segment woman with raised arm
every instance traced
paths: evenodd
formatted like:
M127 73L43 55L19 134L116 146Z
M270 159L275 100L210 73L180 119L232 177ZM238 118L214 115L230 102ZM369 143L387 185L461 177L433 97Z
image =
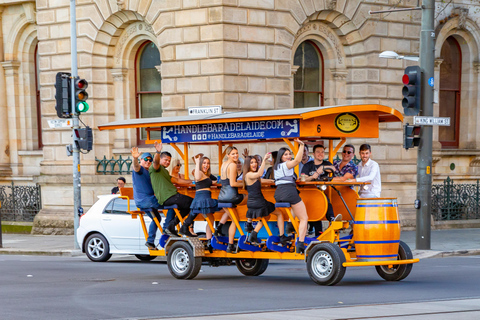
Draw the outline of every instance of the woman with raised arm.
M227 161L222 164L221 171L221 177L220 182L222 185L218 198L219 202L231 203L236 206L246 199L246 195L238 193L238 187L243 187L242 182L237 180L238 179L237 170L237 163L239 155L237 148L230 146L226 149ZM229 244L227 248L227 253L235 253L236 249L234 245L234 237L236 230L236 225L232 222L229 229ZM228 210L224 208L225 213L222 217L219 224L216 229L215 236L221 235L221 230L222 226L227 220L229 215Z
M308 222L308 217L305 204L299 196L299 192L296 187L296 178L294 172L294 167L298 165L302 160L304 149L304 143L297 138L295 142L299 143L299 150L294 159L292 161L292 152L287 148L282 148L278 151L277 160L274 169L275 183L277 187L274 196L276 202L289 202L295 216L299 218L300 222L299 228L298 241L296 244L296 253L304 253L305 249L304 244Z
M267 153L262 162L260 168L258 166L258 159L254 156L248 156L246 157L243 169L243 184L248 193L247 208L248 208L246 216L250 220L264 217L268 217L272 213L276 215L280 238L280 242L285 245L290 238L284 235L284 221L282 212L280 210L276 210L274 204L266 200L263 195L261 189L262 176L264 172L265 163L270 159L271 154ZM255 244L258 244L257 235L263 225L261 219L257 224L255 228L250 234L248 241Z
M219 211L218 204L218 200L212 199L210 187L212 186L212 181L210 177L210 159L199 152L194 158L195 162L194 177L196 182L195 185L196 190L195 197L190 207L191 209L190 213L181 228L181 233L185 234L188 233L189 227L192 224L198 213L202 213L204 215L213 223L214 220L213 213ZM208 225L207 224L206 232L207 238L209 241L212 237L212 232Z

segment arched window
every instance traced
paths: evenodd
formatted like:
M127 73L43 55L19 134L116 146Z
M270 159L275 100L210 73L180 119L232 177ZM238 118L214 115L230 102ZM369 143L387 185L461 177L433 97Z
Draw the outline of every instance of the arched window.
M38 142L38 149L43 149L42 129L41 116L41 110L40 89L39 85L40 81L39 76L40 75L38 63L39 58L38 49L38 43L35 48L34 57L35 79L36 101L36 118Z
M323 106L323 57L318 47L312 42L307 40L307 41L301 43L295 52L294 61L294 65L299 67L294 76L294 107L297 108Z
M153 42L148 41L141 45L137 53L136 60L136 92L137 118L141 118L162 117L162 104L161 100L162 96L161 91L161 77L156 67L161 64L160 55L158 48ZM138 140L143 141L147 139L147 134L145 129L139 130ZM161 137L159 132L152 132L151 137L153 139Z
M439 140L443 148L458 148L459 142L460 108L461 86L461 72L462 58L460 46L455 38L451 36L446 39L441 50L441 57L443 61L440 66L439 113L440 117L450 117L450 126L439 126Z

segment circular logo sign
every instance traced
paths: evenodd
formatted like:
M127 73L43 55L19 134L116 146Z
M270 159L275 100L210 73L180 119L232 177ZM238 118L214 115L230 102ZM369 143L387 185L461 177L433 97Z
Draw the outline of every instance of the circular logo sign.
M335 119L335 127L340 131L344 133L351 133L357 130L359 126L359 120L357 116L351 113L343 113L338 115Z

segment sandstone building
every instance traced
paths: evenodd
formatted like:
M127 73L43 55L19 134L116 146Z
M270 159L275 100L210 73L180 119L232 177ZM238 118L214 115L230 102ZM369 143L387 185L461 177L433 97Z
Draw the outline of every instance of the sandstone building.
M82 203L87 209L99 194L108 192L115 182L116 176L96 174L97 158L127 156L131 147L142 143L145 133L136 130L98 131L95 126L112 121L140 117L186 115L188 106L221 105L225 111L239 110L280 109L306 106L377 103L393 107L401 111L401 78L405 67L414 63L378 58L380 51L391 50L403 55L418 55L421 10L371 15L368 11L417 6L415 0L77 0L78 67L80 76L88 81L90 111L81 117L84 123L94 128L94 151L82 156ZM56 119L54 83L56 72L70 70L70 0L0 1L0 168L0 182L39 183L42 187L43 209L39 216L71 219L73 206L72 159L66 156L65 146L71 143L71 129L50 129L46 120ZM451 116L453 126L434 128L433 178L436 183L449 176L460 181L477 180L480 176L480 113L478 109L480 85L480 5L475 1L458 0L436 2L435 86L436 92L435 116ZM366 140L373 145L374 158L382 167L383 196L398 196L404 218L411 217L415 195L416 151L402 149L402 124L383 125L379 139ZM348 141L357 145L365 141Z

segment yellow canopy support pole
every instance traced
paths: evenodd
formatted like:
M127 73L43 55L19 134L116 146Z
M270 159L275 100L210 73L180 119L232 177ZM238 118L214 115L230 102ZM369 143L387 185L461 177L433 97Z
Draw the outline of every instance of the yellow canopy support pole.
M217 144L218 148L218 162L219 160L218 169L218 174L220 177L221 173L221 169L223 162L224 155L223 154L222 142L220 141L219 140Z
M189 174L189 167L188 150L188 143L186 142L184 142L184 151L183 155L184 167L184 175L185 179L189 179L190 175Z
M341 147L345 144L346 140L347 139L343 137L339 143L335 148L332 153L332 159L329 161L333 163L333 155L335 155Z

